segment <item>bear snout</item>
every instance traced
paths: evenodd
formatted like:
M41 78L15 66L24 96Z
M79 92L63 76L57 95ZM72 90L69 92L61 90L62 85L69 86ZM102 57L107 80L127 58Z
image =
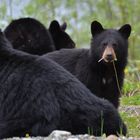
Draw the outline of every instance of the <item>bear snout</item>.
M104 51L102 57L103 60L108 63L112 62L117 60L115 52L113 48L114 47L107 46Z

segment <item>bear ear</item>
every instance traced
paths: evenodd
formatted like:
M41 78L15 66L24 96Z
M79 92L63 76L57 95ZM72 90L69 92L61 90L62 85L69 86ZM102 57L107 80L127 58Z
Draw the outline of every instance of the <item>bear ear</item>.
M61 29L64 31L65 31L67 27L67 23L65 22L61 25Z
M128 39L129 35L130 37L131 30L131 26L128 24L126 24L122 26L118 31L122 34L124 38Z
M91 32L93 37L97 34L103 31L104 29L100 23L96 21L93 21L91 24Z
M61 28L58 22L59 21L54 20L50 23L49 30L51 33L55 33L59 31L60 31Z

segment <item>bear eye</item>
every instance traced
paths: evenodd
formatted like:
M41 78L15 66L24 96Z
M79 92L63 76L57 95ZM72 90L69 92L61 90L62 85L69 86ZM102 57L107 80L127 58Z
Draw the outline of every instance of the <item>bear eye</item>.
M115 43L113 43L112 46L116 47L118 45Z
M105 42L104 41L103 46L107 46L107 43Z

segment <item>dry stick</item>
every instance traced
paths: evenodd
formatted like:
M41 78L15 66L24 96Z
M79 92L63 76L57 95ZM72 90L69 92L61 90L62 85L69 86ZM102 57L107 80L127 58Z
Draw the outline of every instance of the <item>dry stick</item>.
M102 61L104 58L102 57L99 61L98 59L98 63Z
M119 83L118 77L115 65L114 61L113 60L113 65L115 74L117 85L120 95L122 95Z

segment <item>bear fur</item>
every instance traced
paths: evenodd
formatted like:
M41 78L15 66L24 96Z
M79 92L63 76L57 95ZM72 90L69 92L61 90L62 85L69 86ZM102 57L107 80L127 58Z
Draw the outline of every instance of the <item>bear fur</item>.
M38 20L31 18L19 18L21 19L14 20L5 28L4 32L9 41L10 41L15 49L17 49L33 54L41 55L45 53L50 52L55 50L54 43L51 36L49 32L42 23L41 24Z
M2 32L0 32L0 138L5 138L9 137L18 136L23 137L27 133L31 136L46 136L54 130L64 130L72 132L74 134L83 134L87 133L88 127L92 129L94 135L100 135L105 132L107 135L114 134L116 135L120 133L126 135L126 127L120 117L117 111L113 106L113 105L106 100L97 97L93 94L78 80L71 74L62 67L56 63L49 59L44 59L36 55L31 55L27 53L13 49L11 45L8 41L4 36Z
M122 89L124 76L124 70L127 63L128 49L128 38L130 34L131 30L131 25L127 24L123 26L118 30L114 29L104 29L100 23L96 21L93 21L91 25L91 30L92 36L91 45L90 49L67 49L69 50L64 49L47 54L42 57L46 57L50 58L55 61L69 71L78 78L81 82L85 84L88 89L97 96L109 100L117 109L119 105L119 100L120 94L119 89L117 85L116 78L113 65L113 61L115 63L118 79L120 89Z
M60 26L58 22L55 20L50 23L49 30L51 34L52 38L54 42L55 48L57 50L59 50L63 48L69 49L71 48L75 48L75 43L71 38L65 31L67 26L66 23L62 23L64 24Z
M63 48L71 48L75 47L75 44L68 34L65 31L66 27L66 23L60 26L58 22L55 20L50 23L50 28L48 29L40 22L37 20L33 18L19 18L21 19L14 20L5 28L4 32L9 41L10 41L15 49L17 49L33 54L40 55L56 50ZM56 39L58 36L59 41ZM53 31L54 28L57 31ZM64 44L62 43L64 40ZM49 31L50 29L51 31L51 32Z

